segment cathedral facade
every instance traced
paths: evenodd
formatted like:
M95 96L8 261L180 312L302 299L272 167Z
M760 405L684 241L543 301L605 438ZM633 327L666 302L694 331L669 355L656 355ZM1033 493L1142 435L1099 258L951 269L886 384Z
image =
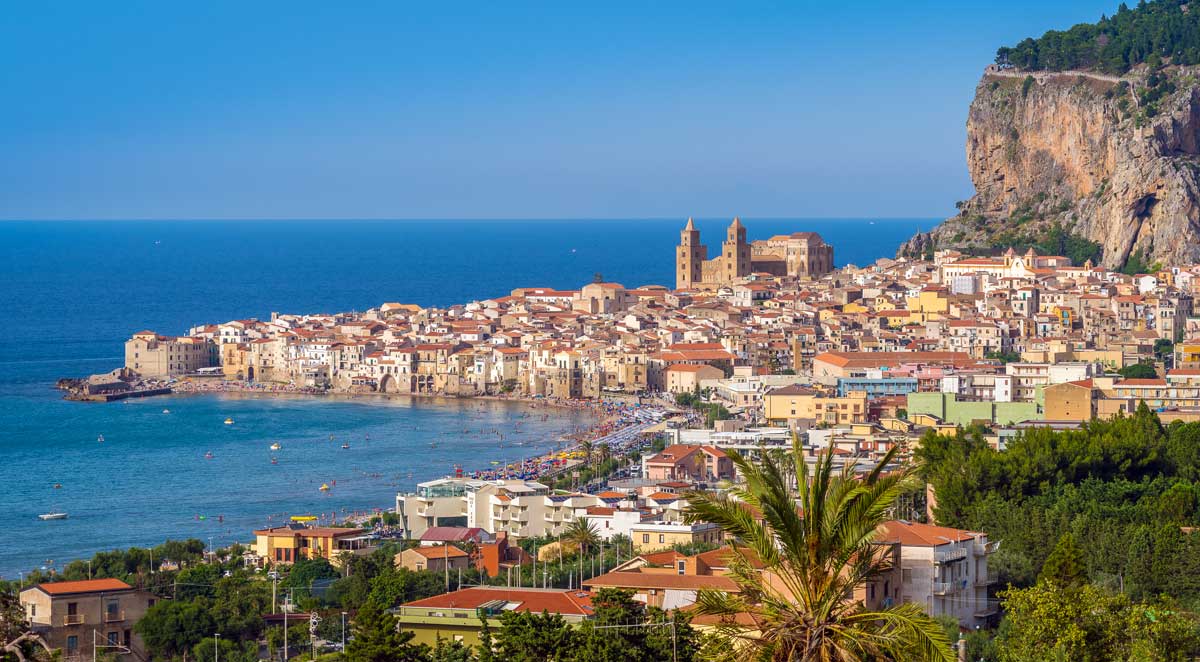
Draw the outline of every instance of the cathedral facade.
M709 260L707 247L701 243L700 234L689 217L676 252L676 290L695 289L709 290L731 285L755 273L761 273L779 277L817 278L833 271L833 248L824 242L818 233L799 232L788 235L777 235L765 240L747 241L745 228L737 217L727 229L720 255Z

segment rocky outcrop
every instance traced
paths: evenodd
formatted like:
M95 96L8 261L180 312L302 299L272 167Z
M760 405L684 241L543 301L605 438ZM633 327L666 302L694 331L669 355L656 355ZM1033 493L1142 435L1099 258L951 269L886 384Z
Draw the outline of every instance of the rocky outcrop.
M1197 68L1173 68L1151 75L1143 68L1122 78L1079 72L1026 74L989 67L977 87L967 120L967 163L977 194L958 205L961 212L928 233L918 235L901 247L901 255L922 255L935 248L955 248L980 252L1042 236L1058 222L1069 232L1101 244L1103 265L1117 269L1135 254L1147 261L1177 264L1200 261L1200 79Z

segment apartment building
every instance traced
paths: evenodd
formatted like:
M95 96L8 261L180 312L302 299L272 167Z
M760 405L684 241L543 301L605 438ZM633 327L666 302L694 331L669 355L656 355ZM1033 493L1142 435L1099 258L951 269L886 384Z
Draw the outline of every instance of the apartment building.
M145 660L147 656L144 643L133 627L155 601L154 596L114 578L44 583L24 589L18 597L34 632L40 634L50 648L61 654L63 662L95 661L94 652L106 656L115 655L118 659Z
M900 544L901 582L901 602L917 603L931 616L949 615L955 618L961 626L970 628L984 624L997 613L997 602L989 595L989 587L996 583L996 575L988 566L988 557L998 549L999 543L988 541L987 534L902 520L890 520L882 526L880 542L896 542Z
M144 377L162 379L182 376L204 368L218 366L220 359L217 345L208 339L186 336L180 337L164 336L151 331L142 331L133 335L125 344L125 367Z

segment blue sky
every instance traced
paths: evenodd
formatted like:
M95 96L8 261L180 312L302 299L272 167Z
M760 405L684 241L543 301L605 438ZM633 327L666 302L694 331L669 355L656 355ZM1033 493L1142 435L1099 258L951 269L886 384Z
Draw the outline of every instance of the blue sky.
M966 110L982 69L1000 45L1111 13L1117 2L1010 0L1006 2L686 2L672 3L126 2L10 3L0 24L0 202L0 218L469 218L753 216L945 216L971 192L963 147Z

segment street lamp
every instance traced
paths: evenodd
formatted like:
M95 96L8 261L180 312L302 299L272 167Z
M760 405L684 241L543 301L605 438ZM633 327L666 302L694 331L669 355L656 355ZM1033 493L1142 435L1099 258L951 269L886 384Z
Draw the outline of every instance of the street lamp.
M219 662L219 641L220 637L219 633L214 633L214 662Z
M346 637L346 620L347 612L343 611L341 612L342 626L342 636L341 645L342 653L343 659L345 655Z

